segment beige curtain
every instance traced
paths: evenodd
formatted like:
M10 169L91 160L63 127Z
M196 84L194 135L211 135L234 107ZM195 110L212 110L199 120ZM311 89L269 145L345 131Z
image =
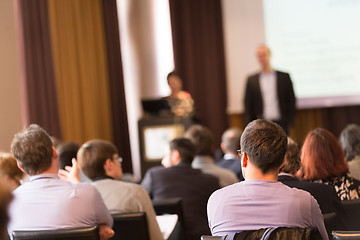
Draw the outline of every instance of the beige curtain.
M106 49L104 35L104 27L102 13L102 5L101 0L49 0L49 17L50 21L52 42L59 107L60 118L63 140L73 140L81 143L92 138L100 138L112 141L112 130L110 98L106 57Z

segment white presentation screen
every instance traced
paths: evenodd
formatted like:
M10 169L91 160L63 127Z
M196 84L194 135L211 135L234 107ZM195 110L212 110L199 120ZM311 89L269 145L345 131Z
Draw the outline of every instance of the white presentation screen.
M360 22L360 0L226 0L222 0L223 11L225 50L228 85L228 113L243 112L243 100L246 76L259 70L255 55L256 48L260 44L266 43L272 51L272 64L275 69L288 72L292 78L297 99L297 108L312 108L333 106L360 105L360 30L358 26Z
M273 65L290 72L298 102L299 107L324 106L356 104L360 103L360 29L358 25L360 21L360 1L356 0L263 0L265 35L266 43L270 46L274 53L272 60Z

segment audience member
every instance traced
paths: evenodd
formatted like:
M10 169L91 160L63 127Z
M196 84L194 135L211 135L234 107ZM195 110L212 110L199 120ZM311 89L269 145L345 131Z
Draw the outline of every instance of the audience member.
M86 176L92 180L94 185L100 193L107 207L111 213L128 212L146 212L151 240L155 240L164 239L156 220L156 215L150 198L145 189L138 184L120 181L123 174L121 164L121 158L119 158L116 147L110 142L102 140L90 140L80 147L77 157L79 166Z
M248 124L241 137L241 151L243 175L246 180L215 191L209 199L207 208L209 224L212 234L217 236L230 235L246 230L257 230L262 228L275 227L317 227L323 239L328 239L321 212L317 202L308 192L298 189L289 187L277 181L278 172L284 160L285 153L287 148L287 138L286 134L281 127L271 121L259 119Z
M349 176L358 179L360 179L360 126L355 124L349 124L341 133L339 139L339 141L341 145L344 152L346 161L348 162L349 170Z
M277 71L272 68L270 60L271 56L271 51L266 45L260 45L257 49L257 57L261 68L259 72L249 77L248 76L246 87L244 102L245 109L244 116L244 121L245 125L253 120L261 118L274 121L278 124L288 133L289 128L293 122L296 108L296 99L294 94L292 82L289 74L284 72Z
M241 164L241 160L238 154L237 155L237 151L240 147L239 142L240 142L240 138L242 133L240 129L236 128L230 128L223 133L220 146L224 155L221 161L220 161L216 164L221 167L226 168L234 172L237 176L240 181L243 181L244 179L242 175Z
M13 197L10 190L7 185L2 182L1 181L0 188L0 240L6 240L8 239L8 235L6 230L9 218L8 213L8 206L10 203Z
M30 182L25 183L19 187L13 192L14 198L9 208L10 222L8 229L10 237L13 230L54 229L80 227L85 227L99 225L100 235L101 239L107 239L114 234L112 228L113 220L102 199L98 191L91 184L83 183L74 184L60 179L57 174L59 162L57 152L53 146L50 138L46 131L37 125L33 124L14 136L11 146L11 151L18 163L20 169L30 176Z
M64 142L60 144L56 147L56 150L58 154L59 160L59 172L60 174L64 174L63 170L66 170L72 167L73 158L74 159L78 158L77 157L77 153L80 147L78 143L71 141L68 142ZM79 172L78 170L80 182L91 182L91 180L86 177L81 170Z
M301 167L297 174L298 177L302 179L319 182L334 186L337 193L341 200L345 200L358 199L360 192L360 181L348 176L348 165L345 160L343 151L335 136L330 132L322 128L317 128L317 129L310 131L307 135L301 150Z
M76 158L78 149L80 147L78 143L70 141L71 142L64 142L60 144L56 147L56 150L58 154L59 162L59 169L65 169L66 166L72 166L72 159L75 158Z
M216 190L220 187L217 178L203 173L198 169L193 169L191 166L195 152L195 147L189 139L183 138L176 138L169 143L170 153L163 161L165 168L161 166L152 168L147 171L143 180L142 185L154 200L179 197L182 198L182 203L185 226L185 231L187 235L187 240L199 240L202 235L210 234L206 216L206 207L207 201L212 192Z
M316 183L308 181L303 181L296 178L296 174L300 167L301 162L300 157L300 152L297 143L293 141L289 136L287 150L285 156L285 161L280 169L280 173L278 176L278 181L290 187L293 187L304 190L310 193L317 201L320 207L322 214L336 212L339 217L344 215L344 210L340 200L333 186L331 186L321 183Z
M14 190L21 185L21 182L24 176L24 173L18 168L16 160L11 153L7 153L3 152L1 153L0 154L0 182L5 183L5 185L9 188L10 192Z
M213 157L213 151L212 153L214 143L213 136L210 130L204 126L200 125L193 125L185 132L184 137L189 139L195 144L196 150L195 157L192 163L192 167L197 169L201 169L205 173L213 175L219 178L220 186L222 187L230 185L239 181L235 173L227 169L220 167L216 166L215 161Z
M165 98L168 100L171 110L172 111L174 115L186 117L194 115L195 111L194 104L194 102L189 92L183 91L182 86L182 81L179 75L174 71L169 73L167 77L167 81L171 91L170 95Z

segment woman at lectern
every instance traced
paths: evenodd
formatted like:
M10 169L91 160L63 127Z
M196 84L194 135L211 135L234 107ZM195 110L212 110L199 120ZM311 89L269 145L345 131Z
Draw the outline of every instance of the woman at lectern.
M167 77L167 81L171 91L171 94L164 98L168 100L171 110L174 115L179 116L186 117L193 116L195 112L194 101L191 96L189 92L182 90L182 81L179 75L174 71L173 71L169 73Z

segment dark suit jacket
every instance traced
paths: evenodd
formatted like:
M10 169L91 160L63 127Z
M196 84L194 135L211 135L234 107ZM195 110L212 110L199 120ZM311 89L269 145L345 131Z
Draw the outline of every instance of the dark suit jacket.
M161 166L152 168L147 171L141 184L148 192L154 200L169 198L181 197L184 217L185 221L185 232L187 233L188 239L194 239L199 240L202 235L211 235L208 225L207 216L207 201L211 194L216 190L220 188L219 181L216 177L204 173L199 169L193 169L190 164L179 163L178 165L167 168Z
M237 158L230 159L226 159L222 158L218 163L216 163L217 166L225 168L230 170L234 172L237 176L240 182L244 180L243 174L242 176L241 160Z
M276 71L277 85L277 89L281 119L277 119L284 123L288 127L293 123L296 107L295 105L296 101L291 80L289 74L284 72ZM244 118L244 122L245 126L253 120L263 118L263 106L262 95L260 87L259 79L260 73L256 74L251 76L247 80L244 104L245 106Z
M287 175L279 175L277 180L288 186L304 190L310 193L317 201L320 207L322 214L330 213L335 211L339 216L344 215L344 210L341 201L336 192L333 186L328 185L321 183L317 183L306 181L302 181L294 177Z

